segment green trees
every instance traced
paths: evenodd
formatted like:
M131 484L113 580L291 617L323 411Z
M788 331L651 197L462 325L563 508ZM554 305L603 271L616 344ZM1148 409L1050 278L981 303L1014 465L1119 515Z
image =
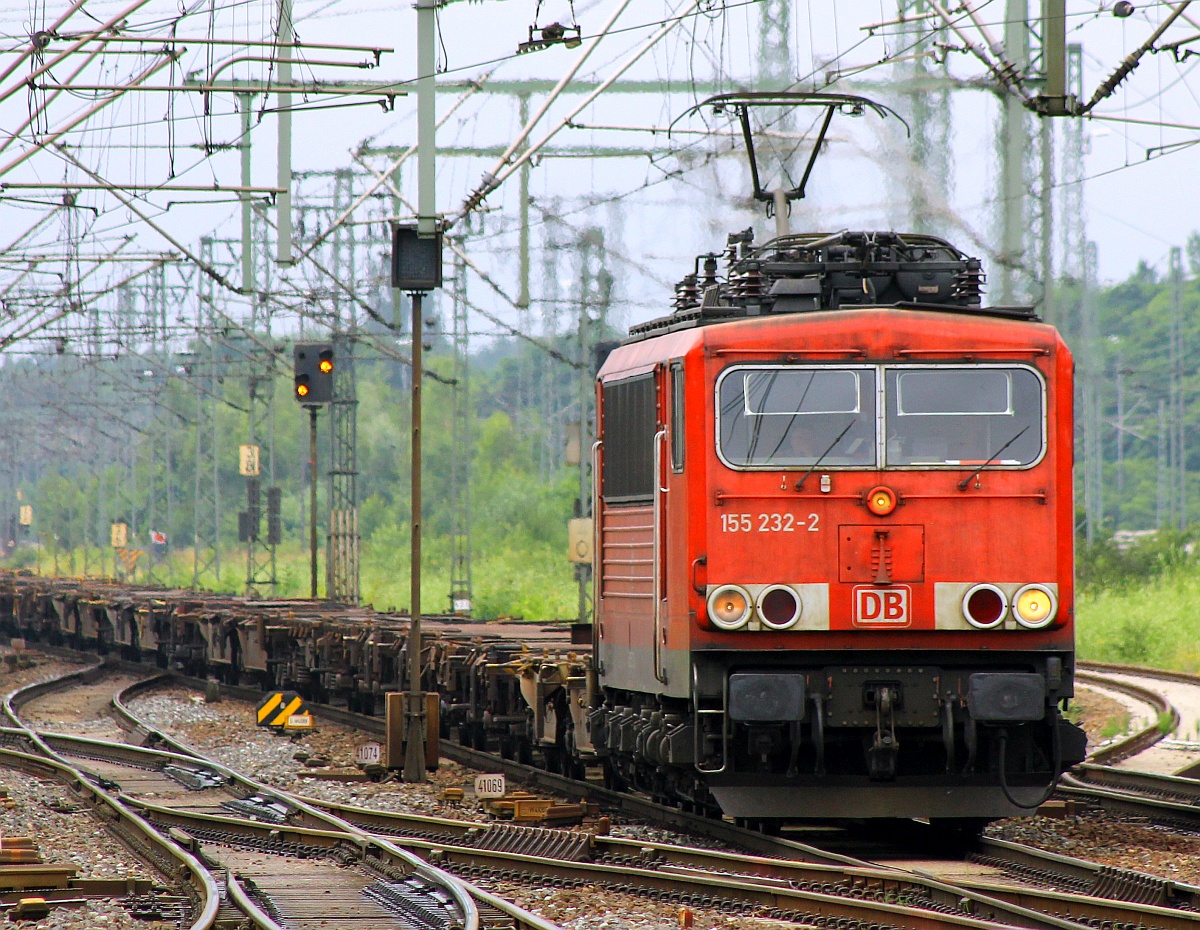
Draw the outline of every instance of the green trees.
M155 580L174 585L191 584L198 490L201 510L212 520L211 488L215 477L220 499L221 577L205 572L201 584L233 592L244 588L244 549L237 541L237 511L245 507L245 481L238 471L238 444L248 441L248 369L233 352L221 361L217 380L201 377L191 352L163 358L89 360L72 357L9 361L0 371L0 388L9 400L0 415L10 439L7 462L0 454L0 519L15 523L18 491L35 509L35 521L5 565L39 565L42 571L112 573L114 561L108 533L111 521L130 524L129 548L144 549L137 578L145 580L153 530L168 535L169 553L155 565ZM425 609L446 610L450 581L450 540L453 506L449 461L470 459L473 573L476 616L573 616L577 597L571 568L566 559L566 522L572 515L579 475L562 464L562 432L578 390L578 372L521 341L491 345L471 376L472 441L456 445L452 433L453 385L430 379L425 384ZM381 607L408 607L410 409L407 366L386 358L357 358L358 488L363 600ZM273 478L265 445L261 455L263 488L276 483L282 490L283 541L278 550L279 595L307 596L307 414L292 398L290 372L278 366L272 378L256 386L260 418L270 390L275 426L259 435L273 437ZM320 421L319 538L325 537L330 436L327 410ZM435 350L429 367L448 379L450 360ZM562 408L547 420L545 398L556 398ZM215 432L219 453L214 464L206 449Z

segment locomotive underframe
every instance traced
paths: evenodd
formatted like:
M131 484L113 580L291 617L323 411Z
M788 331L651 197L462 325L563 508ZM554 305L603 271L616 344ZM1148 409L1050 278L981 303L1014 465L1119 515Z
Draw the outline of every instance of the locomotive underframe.
M607 692L604 704L589 715L590 734L611 782L628 783L665 798L684 798L700 807L718 806L726 815L748 819L897 817L986 818L1015 815L1037 804L1056 775L1083 758L1085 735L1061 716L1060 708L1072 695L1073 660L1070 651L975 653L966 664L961 653L921 653L920 662L904 663L902 654L864 651L848 662L845 653L809 652L782 660L778 653L722 652L694 656L692 700L669 699L635 692ZM771 681L765 690L753 690L754 682ZM738 686L748 681L752 688L739 697Z

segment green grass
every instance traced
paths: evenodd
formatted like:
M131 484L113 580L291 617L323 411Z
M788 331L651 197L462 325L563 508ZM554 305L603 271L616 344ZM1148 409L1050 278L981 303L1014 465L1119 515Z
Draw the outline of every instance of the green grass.
M1121 714L1117 716L1109 717L1105 722L1100 732L1102 739L1110 739L1128 732L1130 725L1130 718L1128 714Z
M1171 566L1157 576L1144 581L1105 589L1091 588L1078 597L1076 625L1078 655L1081 659L1141 664L1189 672L1200 672L1200 570L1192 560Z
M1116 556L1119 568L1139 557L1148 563L1129 571L1105 570L1088 583L1087 569L1077 601L1076 627L1078 652L1081 659L1141 664L1200 673L1200 562L1176 547L1170 557ZM473 555L472 576L476 618L518 617L530 620L570 618L577 616L577 588L571 567L563 557L562 546L527 542L523 547L489 546ZM396 530L363 543L360 584L363 602L383 610L409 607L409 571L407 531ZM450 565L448 543L436 537L426 542L422 583L422 607L427 612L442 612L448 608ZM280 547L278 560L279 596L306 597L309 591L308 553L299 547ZM201 587L240 593L245 577L245 550L223 550L220 585L207 575ZM159 569L158 578L168 586L189 587L193 578L191 550L181 550ZM22 547L1 564L8 568L25 567L54 575L55 561L51 551ZM83 551L57 553L57 575L84 575ZM111 570L111 552L89 551L87 565L89 575L99 576L102 556ZM320 561L320 592L324 593L324 552ZM137 581L145 581L143 560Z
M575 618L578 613L578 595L572 567L564 557L565 545L532 544L524 548L493 548L472 557L473 616L480 619L512 617L538 621ZM362 544L360 579L362 602L382 610L410 608L410 570L407 537L397 533L390 538ZM68 551L22 547L0 563L4 568L26 568L44 575L104 577L112 575L112 552L90 549L85 560L83 549ZM450 569L449 548L445 539L428 540L423 551L422 608L424 613L441 613L449 610ZM277 551L278 597L308 597L310 578L308 552L302 548L281 546ZM221 576L219 581L209 572L202 576L200 588L241 594L246 576L245 549L228 549L221 552ZM192 550L179 550L155 567L155 580L168 587L190 588L193 578ZM319 560L319 594L325 595L325 563L323 550ZM146 555L142 555L134 582L146 583Z

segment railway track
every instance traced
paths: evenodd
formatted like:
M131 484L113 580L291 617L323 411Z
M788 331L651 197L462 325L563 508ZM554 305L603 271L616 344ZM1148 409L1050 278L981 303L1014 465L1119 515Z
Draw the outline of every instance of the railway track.
M133 894L115 891L113 895L135 914L168 920L180 927L203 930L216 926L221 900L217 879L193 855L156 831L142 816L118 799L103 783L47 746L37 733L22 724L15 711L22 691L35 693L49 686L43 683L27 686L4 697L4 712L16 726L0 732L0 765L42 780L57 780L70 790L77 801L64 801L62 809L77 813L88 813L104 824L117 841L164 879L147 887L132 887ZM47 907L66 906L88 892L102 893L104 889L45 874L30 876L23 891L46 902ZM75 680L81 673L72 671L56 680ZM20 909L21 902L7 902Z
M212 860L233 873L227 893L249 911L258 906L260 920L274 920L253 869L285 900L291 888L265 865L263 846L285 844L284 854L331 862L354 855L349 836L402 846L465 878L495 883L535 881L550 885L600 887L698 907L708 906L822 925L849 920L849 926L920 927L973 925L972 921L1026 927L1079 925L1199 928L1200 891L1189 886L986 839L973 857L983 874L944 882L900 868L882 866L732 824L700 817L448 743L444 754L479 769L501 771L561 796L591 798L631 816L701 834L758 855L734 854L580 834L564 839L564 831L472 825L305 800L269 790L254 796L255 785L224 772L224 797L189 806L163 802L169 790L181 793L160 771L170 765L218 773L221 768L197 759L194 751L132 715L123 698L155 685L135 666L117 666L116 678L90 685L74 682L78 700L66 704L67 711L86 705L103 724L80 718L71 723L77 730L155 743L158 775L148 781L145 750L84 736L61 734L42 737L53 752L90 767L90 777L100 784L142 783L139 790L124 791L137 814L192 852L218 849L226 858ZM317 715L373 735L382 735L382 720L318 706ZM33 703L30 712L46 730L55 715ZM26 703L52 692L50 683L25 690ZM232 687L229 696L254 701L260 692ZM110 711L101 706L114 690L122 691ZM285 823L270 825L272 808ZM1128 737L1153 742L1148 733ZM1114 746L1117 756L1131 750Z
M1060 796L1076 799L1115 813L1143 817L1155 823L1192 833L1200 833L1200 766L1189 762L1174 774L1135 769L1137 756L1164 740L1180 722L1181 714L1162 693L1133 679L1181 684L1200 691L1200 676L1107 663L1087 663L1079 675L1079 681L1094 683L1108 689L1121 692L1147 704L1154 709L1155 719L1098 753L1063 777L1058 792Z
M986 841L974 860L990 868L990 876L946 882L900 869L883 867L808 845L669 809L626 795L620 795L451 744L446 754L490 771L502 765L509 773L571 797L588 796L605 804L617 799L626 814L636 811L656 823L665 820L737 847L758 849L758 856L598 836L576 831L470 823L307 800L311 804L376 835L387 836L461 874L492 878L532 874L545 881L603 886L621 890L636 886L643 894L668 895L682 903L754 904L775 916L804 920L827 919L826 913L813 907L824 899L805 895L813 892L842 899L841 913L846 914L846 902L867 897L879 902L908 901L927 909L1017 926L1089 923L1098 927L1133 922L1144 927L1199 927L1200 890L996 841ZM127 697L154 684L146 681L117 696L113 702L130 727L181 752L194 751L136 717L127 706ZM381 721L332 708L317 707L318 714L381 736Z
M92 667L20 690L9 697L4 708L15 726L2 732L6 756L30 766L50 766L71 774L77 785L103 798L114 812L139 825L158 853L148 857L161 863L163 851L188 864L204 889L203 906L190 925L199 930L246 918L265 930L325 930L362 927L378 930L484 930L488 927L520 927L532 930L551 930L551 925L515 911L507 914L485 902L483 911L462 883L384 840L372 838L336 818L299 805L220 766L191 756L31 728L22 717L21 707L70 685L85 696L99 670ZM323 829L294 825L296 821L318 823ZM225 895L219 893L217 875L222 876ZM217 914L225 899L224 915Z

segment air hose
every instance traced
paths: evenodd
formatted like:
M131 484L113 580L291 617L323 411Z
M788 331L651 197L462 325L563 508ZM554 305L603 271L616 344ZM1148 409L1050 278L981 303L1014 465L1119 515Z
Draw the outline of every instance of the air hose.
M1015 798L1007 782L1006 767L1006 756L1007 728L1001 728L999 735L999 776L1000 786L1005 797L1011 804L1024 810L1034 810L1050 799L1057 787L1061 765L1061 750L1057 718L1052 720L1051 736L1054 773L1051 782L1043 794L1034 803L1023 803Z

